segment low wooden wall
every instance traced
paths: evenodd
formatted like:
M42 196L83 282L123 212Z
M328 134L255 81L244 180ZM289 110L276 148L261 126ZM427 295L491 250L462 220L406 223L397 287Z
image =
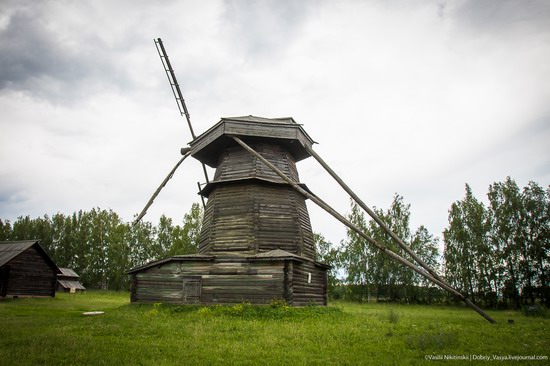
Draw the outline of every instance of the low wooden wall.
M192 303L198 303L206 305L223 304L234 304L246 301L255 304L267 304L276 299L283 299L284 292L284 261L272 262L250 262L244 259L240 260L227 260L217 259L213 261L172 261L148 268L132 274L132 285L131 302L152 303L157 302L177 304ZM193 285L186 290L185 283Z

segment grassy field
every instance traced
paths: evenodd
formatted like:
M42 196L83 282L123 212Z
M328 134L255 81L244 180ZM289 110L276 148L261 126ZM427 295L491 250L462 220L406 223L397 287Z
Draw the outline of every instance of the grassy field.
M549 360L496 360L492 357L521 356L550 356L550 319L546 317L528 317L519 312L505 311L489 312L499 323L491 324L467 308L377 304L331 303L330 307L289 308L283 305L259 308L241 304L230 307L180 307L156 305L129 305L129 293L88 292L75 295L59 294L53 299L0 299L0 365L76 364L81 365L371 365L450 363L483 362L482 356L490 357L492 363L534 364L547 365ZM105 311L103 315L83 316L86 311ZM508 324L508 319L514 319L514 325Z

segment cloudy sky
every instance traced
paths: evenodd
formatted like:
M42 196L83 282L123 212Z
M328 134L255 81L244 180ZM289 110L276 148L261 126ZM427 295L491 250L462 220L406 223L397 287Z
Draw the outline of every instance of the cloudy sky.
M204 131L225 116L294 117L318 143L314 148L369 205L386 209L397 192L411 205L413 229L423 223L436 236L441 236L451 203L464 197L464 183L469 183L477 197L483 200L489 185L510 176L523 188L530 179L546 187L550 182L550 2L543 0L483 0L259 1L66 1L1 0L0 15L0 218L14 221L20 214L35 217L58 212L66 214L95 207L114 210L130 222L179 158L179 149L192 140L184 119L179 114L152 39L162 37L182 89L197 134ZM156 223L162 212L179 222L193 201L198 203L197 182L203 179L200 164L191 158L184 163L145 217ZM344 214L349 211L349 199L312 158L298 164L302 182ZM337 244L346 234L342 225L309 203L313 228Z

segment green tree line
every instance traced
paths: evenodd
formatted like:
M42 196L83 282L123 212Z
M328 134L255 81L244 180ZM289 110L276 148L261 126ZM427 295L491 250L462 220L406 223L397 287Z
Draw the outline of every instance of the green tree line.
M80 280L86 287L116 290L125 290L129 288L129 279L125 271L150 261L177 254L191 254L197 252L202 216L202 209L196 202L184 217L181 224L174 224L171 218L161 216L157 225L142 221L136 224L125 222L114 211L95 208L89 211L81 211L68 215L57 213L51 216L46 215L33 219L28 216L21 216L14 222L0 220L0 240L17 240L40 239L43 247L59 267L73 268L80 276Z
M523 190L509 176L505 181L491 184L487 195L489 203L488 207L474 197L468 184L464 198L452 204L449 210L448 226L443 233L443 253L439 251L439 238L434 236L422 225L413 231L410 227L410 205L404 203L403 197L396 194L388 210L375 209L376 214L425 262L444 276L451 285L477 302L487 307L519 307L523 304L539 301L548 306L550 300L549 281L550 259L550 187L546 189L531 181ZM331 263L334 267L329 275L329 290L331 296L359 300L379 300L428 303L451 300L448 295L408 268L392 260L386 255L370 245L350 229L338 248L327 242L322 235L315 235L320 260ZM406 253L402 253L388 235L372 220L367 221L361 208L352 201L348 219L375 240L413 262Z

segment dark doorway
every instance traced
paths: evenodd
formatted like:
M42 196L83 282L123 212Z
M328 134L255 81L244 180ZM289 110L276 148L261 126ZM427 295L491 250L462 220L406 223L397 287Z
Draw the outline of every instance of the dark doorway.
M0 297L5 297L7 293L8 284L9 272L9 266L5 266L0 268Z

